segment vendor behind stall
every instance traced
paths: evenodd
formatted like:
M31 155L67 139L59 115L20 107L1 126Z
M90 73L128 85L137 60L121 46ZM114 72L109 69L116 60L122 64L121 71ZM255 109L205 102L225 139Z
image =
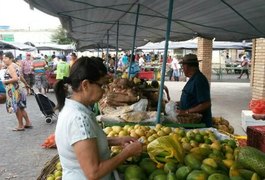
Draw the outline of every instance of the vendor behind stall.
M176 111L180 114L197 113L203 114L202 115L202 122L206 124L207 127L211 127L212 125L211 100L210 93L210 88L209 83L207 79L201 72L199 69L199 60L198 60L196 55L194 54L188 54L183 57L182 61L178 62L183 66L183 71L186 77L190 78L189 79L182 91L182 92L179 104L179 110Z

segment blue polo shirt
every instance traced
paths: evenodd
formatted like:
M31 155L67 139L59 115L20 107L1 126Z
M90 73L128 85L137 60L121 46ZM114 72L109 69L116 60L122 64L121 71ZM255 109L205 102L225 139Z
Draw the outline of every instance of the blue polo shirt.
M209 83L206 77L198 70L189 80L183 88L180 100L180 109L185 110L189 109L198 105L204 102L209 101L211 100L210 93L210 88ZM211 107L202 113L203 117L202 121L205 123L207 127L211 127L212 125L212 118Z

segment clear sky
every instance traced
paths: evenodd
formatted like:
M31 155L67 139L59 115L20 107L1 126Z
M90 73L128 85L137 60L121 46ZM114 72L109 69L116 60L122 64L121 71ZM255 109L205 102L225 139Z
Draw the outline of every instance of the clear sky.
M52 28L56 29L60 24L60 23L59 19L53 16L51 16L40 11L35 8L31 10L28 4L23 0L0 0L0 26L7 25L5 26L10 26L11 29L35 29Z

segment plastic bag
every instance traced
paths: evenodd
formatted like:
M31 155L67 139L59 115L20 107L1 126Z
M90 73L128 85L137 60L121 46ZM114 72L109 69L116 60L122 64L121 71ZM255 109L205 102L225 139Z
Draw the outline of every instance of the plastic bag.
M146 99L140 99L139 101L131 105L130 108L131 109L136 112L137 111L146 111L148 103L148 100Z
M175 134L174 135L164 136L160 137L148 144L147 149L147 151L150 157L153 161L157 163L157 166L158 168L163 167L163 162L165 163L169 161L175 160L182 163L183 162L184 152L183 148L179 141L178 140L179 138L180 137Z
M256 114L265 114L265 100L263 99L259 99L261 100L251 100L249 104L250 111L251 109L253 113Z
M168 101L170 102L166 103L165 108L165 112L167 116L167 120L174 122L177 122L177 115L176 108L177 110L176 105L176 103L172 101Z

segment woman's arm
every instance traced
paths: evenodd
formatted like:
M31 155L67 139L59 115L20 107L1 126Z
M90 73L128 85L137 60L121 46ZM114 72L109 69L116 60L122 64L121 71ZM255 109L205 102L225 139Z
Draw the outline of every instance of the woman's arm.
M8 68L9 73L11 77L11 79L5 80L3 82L4 84L8 84L17 82L19 80L17 75L16 70L12 65L9 65Z
M24 76L20 75L20 79L24 84L27 88L31 87L29 86L24 78Z
M77 158L84 173L86 177L90 180L97 180L103 177L114 170L114 169L124 161L131 156L138 155L142 152L142 145L141 143L137 141L130 144L127 144L124 149L120 153L113 157L109 159L101 161L100 157L99 157L97 145L97 140L95 139L86 139L88 140L83 140L78 142L73 145Z
M164 89L166 93L168 101L172 100L171 99L169 94L169 90L168 90L167 86L164 85Z

